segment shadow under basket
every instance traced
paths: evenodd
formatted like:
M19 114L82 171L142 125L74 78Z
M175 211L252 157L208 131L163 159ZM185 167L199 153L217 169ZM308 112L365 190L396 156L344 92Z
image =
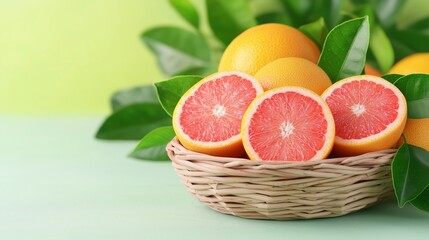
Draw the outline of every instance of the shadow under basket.
M176 172L184 185L197 199L216 211L245 218L285 220L323 218L341 216L373 205L387 198L393 197L393 191L390 165L397 149L389 149L352 157L317 160L302 162L262 161L254 161L242 158L233 158L217 157L186 150L175 137L167 146L168 153Z

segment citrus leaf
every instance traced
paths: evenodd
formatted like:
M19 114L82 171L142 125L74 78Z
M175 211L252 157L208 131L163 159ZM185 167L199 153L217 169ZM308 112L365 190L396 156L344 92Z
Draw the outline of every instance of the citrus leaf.
M395 84L401 91L404 95L407 101L408 115L409 118L429 118L429 75L425 74L410 74L398 79Z
M207 76L218 71L217 66L211 65L207 65L209 66L203 67L191 68L176 74L177 76L184 75L192 75Z
M290 17L293 26L299 26L308 23L310 18L312 9L316 6L315 2L312 0L281 0L280 2L282 3L285 11Z
M396 81L404 76L405 75L395 74L385 74L387 75L383 75L382 78L388 81L393 84L395 84Z
M427 17L413 23L406 28L409 29L416 30L427 35L429 35L429 17Z
M290 18L285 14L281 12L270 12L266 13L256 16L256 21L257 19L258 24L273 23L280 23L288 25L291 25L292 22Z
M245 30L257 24L256 20L250 10L249 1L245 0L206 0L206 4L209 24L215 36L223 43L227 45L239 34Z
M426 44L429 39L429 17L427 17L422 19L415 22L408 26L403 30L394 29L389 32L389 37L391 37L391 41L394 46L395 53L397 54L396 59L400 59L416 52L425 52L429 51L428 45ZM403 34L409 34L411 35L405 35L414 38L412 39L403 36Z
M203 78L200 76L196 76L186 75L184 76L177 76L162 82L155 83L156 88L159 100L166 113L172 116L175 107L183 94L191 87Z
M346 1L340 0L324 0L322 5L321 6L321 10L322 16L324 19L326 26L330 29L331 29L337 25L341 19L340 10L345 2Z
M404 143L398 150L392 162L391 171L392 169L392 177L395 193L399 206L402 207L407 203L418 198L419 195L423 193L425 189L429 186L429 152L422 148ZM427 205L429 199L425 199Z
M198 12L193 4L188 0L169 0L171 7L172 5L180 15L188 22L197 29L199 28L199 17Z
M395 38L394 34L391 33L393 32L389 32L390 41L391 41L394 50L395 58L395 62L399 61L399 60L416 52L416 51L412 46L408 46L408 45Z
M172 124L171 123L171 119L164 111L160 104L148 103L140 103L134 104L122 108L110 115L103 123L96 134L96 138L101 139L113 139L134 140L138 140L155 128Z
M423 31L414 29L407 29L401 30L395 29L391 29L388 33L390 39L391 39L395 52L395 56L397 60L407 56L413 53L420 52L429 52L429 35Z
M370 42L369 47L375 58L381 72L387 72L391 68L393 64L395 59L394 52L392 45L389 39L380 25L376 24L371 25L371 31Z
M393 26L395 22L396 18L396 17L401 10L405 2L405 0L371 0L371 3L376 14L381 24L384 28L389 28Z
M160 161L165 160L169 160L166 150L166 144L171 141L174 137L175 133L172 126L164 126L166 127L161 127L153 130L144 136L135 148L128 156L138 159L147 160L158 160Z
M429 212L429 187L427 187L418 197L411 201L411 204L415 207L423 211L428 212Z
M163 73L170 76L186 70L191 68L204 67L211 64L210 53L209 47L204 39L201 35L180 28L172 27L158 27L148 30L142 34L142 40L156 56L160 67Z
M325 41L318 64L328 75L333 83L344 78L347 77L361 74L364 68L366 55L369 42L369 29L368 16L347 21L340 24L330 31Z
M142 86L131 88L121 90L115 93L111 97L111 106L113 111L117 111L123 107L137 103L150 103L159 104L159 103L155 87L152 85L145 85L147 86Z
M328 33L328 30L324 22L324 18L321 18L311 23L305 24L307 25L303 25L298 29L302 32L308 37L314 41L320 48L322 47L326 37Z

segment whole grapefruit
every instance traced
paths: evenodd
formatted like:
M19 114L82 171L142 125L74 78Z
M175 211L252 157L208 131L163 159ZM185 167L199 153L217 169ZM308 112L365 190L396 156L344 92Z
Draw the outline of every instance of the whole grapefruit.
M389 72L391 74L402 74L404 75L416 73L429 74L429 53L428 52L424 53L416 53L406 57L398 62L393 66ZM424 148L429 151L429 143L428 139L429 133L429 118L419 119L412 119L408 118L404 131L404 135L408 143L414 145Z
M429 54L428 52L426 53L416 53L408 56L399 61L390 69L388 73L391 74L400 74L405 75L414 73L418 73L429 74Z
M283 24L273 23L259 25L248 29L240 34L231 42L222 55L219 66L219 71L241 71L253 75L261 68L268 63L280 58L287 57L296 57L305 58L317 64L320 55L320 51L314 42L301 32L294 28Z
M287 86L294 86L303 87L313 91L320 95L330 86L333 84L327 74L318 66L314 63L304 58L288 57L286 58L281 58L269 63L263 67L255 74L255 78L260 82L265 91L275 88Z

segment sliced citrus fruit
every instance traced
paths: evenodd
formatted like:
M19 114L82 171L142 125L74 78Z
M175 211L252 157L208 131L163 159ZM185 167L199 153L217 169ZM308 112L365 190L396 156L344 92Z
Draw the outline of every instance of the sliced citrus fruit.
M244 116L241 129L243 142L246 152L251 160L273 160L304 161L316 159L323 159L327 157L332 149L335 133L335 124L330 110L328 106L320 96L310 90L300 87L283 87L270 90L260 95L251 103Z
M400 137L405 126L407 114L407 107L405 98L398 88L389 82L379 77L367 75L346 78L335 83L322 94L322 98L325 99L331 110L335 120L336 132L333 154L344 156L357 155L369 152L376 151L393 147Z
M251 76L240 72L220 72L211 75L203 79L188 90L181 98L175 108L172 121L175 132L177 137L184 147L190 150L217 156L238 157L244 155L244 149L241 142L240 129L243 115L248 106L255 97L264 91L258 81Z
M260 82L265 91L267 90L279 87L290 86L294 86L303 87L313 91L320 95L325 90L333 84L327 74L316 64L304 58L287 57L285 58L280 58L269 63L263 67L255 74L255 78Z

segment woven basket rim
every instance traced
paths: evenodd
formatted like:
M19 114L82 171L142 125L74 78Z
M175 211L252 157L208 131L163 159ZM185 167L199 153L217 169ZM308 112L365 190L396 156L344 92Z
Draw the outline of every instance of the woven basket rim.
M271 168L269 167L282 168L305 167L311 167L317 165L331 164L352 166L357 165L376 165L385 164L388 162L378 162L358 161L360 160L370 158L374 158L385 155L395 154L398 149L386 149L349 157L340 157L306 161L272 161L252 160L245 158L241 158L221 157L209 155L192 151L185 148L175 136L167 145L166 149L170 158L171 159L188 161L191 160L201 160L206 159L218 164L222 164L226 167L245 166L253 167L257 166Z
M365 208L393 195L391 175L391 162L397 149L388 149L356 156L299 162L285 161L256 161L243 158L236 158L218 157L190 151L180 144L176 137L168 143L166 148L175 170L186 189L207 206L219 212L246 218L286 220L333 217L347 214Z

